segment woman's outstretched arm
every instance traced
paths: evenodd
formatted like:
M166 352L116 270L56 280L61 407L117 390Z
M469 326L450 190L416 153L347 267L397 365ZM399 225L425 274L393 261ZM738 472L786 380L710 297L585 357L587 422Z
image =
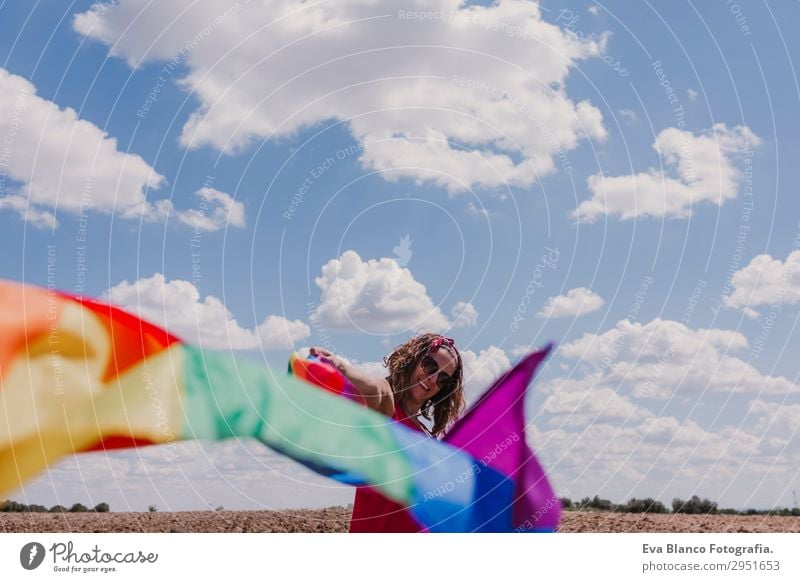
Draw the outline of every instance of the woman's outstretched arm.
M310 355L323 356L332 361L342 374L349 379L356 389L364 398L368 407L391 417L394 412L394 399L391 387L385 379L373 376L323 348L310 347Z

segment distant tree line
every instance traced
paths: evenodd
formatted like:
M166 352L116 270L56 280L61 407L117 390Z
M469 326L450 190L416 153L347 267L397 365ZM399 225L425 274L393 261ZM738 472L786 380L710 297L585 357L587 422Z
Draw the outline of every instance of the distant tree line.
M671 510L659 501L649 498L642 499L632 498L626 503L616 504L611 501L595 495L593 498L585 497L579 501L574 501L566 497L561 498L562 506L569 511L603 511L624 513L695 514L757 515L800 516L800 508L777 508L766 510L757 510L753 509L739 510L729 508L719 509L717 503L695 495L688 500L673 498Z
M94 508L91 509L80 503L75 503L69 508L59 505L54 506L49 509L41 505L34 504L28 505L9 500L0 502L0 512L18 512L55 513L68 512L72 513L85 512L105 513L110 511L109 505L105 502L97 504Z
M746 509L742 510L727 508L719 509L717 503L695 495L688 500L673 499L671 509L667 508L663 503L651 498L638 499L632 497L627 503L617 504L596 495L592 498L587 497L574 501L567 497L560 498L565 511L599 511L625 513L690 514L755 515L800 516L800 508L775 508L767 510ZM109 505L103 501L91 509L80 503L75 503L69 508L59 505L48 508L35 504L28 505L9 500L0 503L0 512L24 512L51 513L68 512L72 513L87 512L105 513L110 511ZM147 511L156 512L158 507L151 505ZM221 505L214 510L219 511L224 509Z

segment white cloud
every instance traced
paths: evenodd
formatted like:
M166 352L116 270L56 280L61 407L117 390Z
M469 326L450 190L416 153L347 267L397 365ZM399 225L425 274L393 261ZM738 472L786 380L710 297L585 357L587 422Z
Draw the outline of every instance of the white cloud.
M210 231L218 230L227 226L240 227L245 227L245 214L243 202L237 202L228 194L212 188L203 187L194 194L200 199L199 209L182 210L175 210L171 206L165 209L172 213L179 222L201 230Z
M298 320L291 321L279 316L270 315L254 329L243 328L219 298L209 295L201 300L200 293L191 282L182 280L166 281L164 275L158 273L131 283L125 281L109 289L103 296L109 300L201 347L215 349L288 349L311 334L306 324Z
M464 384L466 398L469 404L477 399L491 385L494 380L511 367L511 363L503 350L493 345L481 350L477 353L471 350L462 350L461 353L463 366Z
M618 113L624 120L630 124L635 124L638 120L638 116L634 110L630 109L619 109Z
M800 302L800 249L789 254L785 261L774 259L767 254L757 256L744 268L736 272L731 279L733 290L731 294L723 298L724 303L728 308L743 309L751 316L758 315L753 307L768 306L779 304L794 304Z
M597 494L621 502L633 497L656 497L668 504L673 497L689 498L693 493L719 501L724 506L759 507L785 504L785 483L796 477L796 468L800 458L800 441L796 438L800 407L759 400L750 401L747 416L719 414L719 396L693 394L690 406L669 407L637 398L625 376L631 366L647 366L653 361L652 352L664 348L664 334L670 322L650 322L642 333L627 326L617 326L626 335L586 336L578 344L568 344L568 356L577 360L584 358L601 368L579 367L577 376L552 379L539 386L539 391L547 395L544 403L536 408L535 424L529 424L529 436L552 478L563 493L575 498ZM726 393L726 408L738 408L747 402L730 379L723 379L717 389ZM721 333L712 333L709 341L719 347L729 342L739 346L745 339ZM705 373L690 366L683 384L707 384ZM661 377L666 384L682 382L670 359ZM674 337L688 349L697 349L697 336ZM716 356L714 352L701 348L698 360ZM651 333L654 345L642 345ZM721 368L729 364L724 358L718 362ZM635 355L641 351L645 354L637 361ZM711 424L703 426L698 419L704 419ZM629 364L617 369L616 362ZM725 382L734 389L724 391Z
M258 338L257 346L261 346L264 350L273 349L286 349L293 348L297 342L307 338L310 334L310 329L307 324L299 320L289 320L281 316L269 315L256 327L256 334Z
M668 320L655 319L646 324L619 321L613 329L601 334L588 334L563 346L559 352L563 356L581 361L590 368L584 381L594 385L599 376L603 383L614 385L638 398L667 399L710 391L729 393L768 394L783 395L800 392L800 387L783 377L765 376L751 365L728 354L749 348L748 340L739 332L717 329L690 329L682 323Z
M675 173L676 177L666 176L661 170L652 168L646 172L630 175L607 177L600 173L588 177L588 187L593 197L580 204L572 216L578 220L592 223L602 214L617 215L623 220L647 216L686 218L694 205L707 202L720 206L726 201L736 197L742 174L736 166L733 159L760 145L761 140L744 125L729 129L723 124L716 124L710 131L696 136L690 132L672 128L663 129L652 146L660 155L664 165Z
M471 213L471 214L480 215L488 219L492 214L492 212L488 210L485 206L481 205L480 207L470 200L467 204L467 211Z
M22 219L39 228L44 228L57 226L57 221L54 215L46 210L42 210L30 204L28 199L19 195L10 195L0 198L0 209L6 208L17 212Z
M517 358L527 354L536 350L536 348L531 346L526 346L517 344L509 352L512 356Z
M690 101L695 101L699 96L699 92L690 88L687 88L686 92L688 97Z
M0 207L15 211L24 219L39 227L57 226L56 212L79 214L91 211L117 214L123 218L159 221L173 215L179 222L204 230L216 230L227 225L244 227L244 206L225 193L209 188L203 188L197 192L200 209L176 210L169 200L147 201L148 192L163 185L166 180L138 155L120 151L116 140L92 123L78 118L77 113L71 108L60 109L57 105L36 95L36 88L27 80L0 68L0 133L5 143L0 155L6 179L0 185Z
M451 314L453 318L453 327L469 327L477 325L478 312L472 304L467 302L457 302L451 310Z
M565 92L568 72L582 60L599 56L601 40L581 38L543 20L538 3L519 0L501 0L488 6L463 4L460 0L437 0L411 5L404 0L375 3L347 0L313 4L276 0L225 7L212 0L183 0L163 3L146 0L120 0L102 11L89 11L75 16L74 29L109 46L111 54L125 59L132 68L153 61L167 62L166 72L173 75L178 63L189 70L177 83L201 102L182 129L181 144L192 149L208 145L232 154L257 141L294 136L303 129L332 120L343 121L353 138L365 147L360 161L366 169L382 171L389 181L404 177L436 183L454 193L476 186L530 185L538 177L556 171L555 156L576 148L583 139L605 139L601 112L587 101L573 102ZM422 21L412 16L420 10L453 16Z
M117 212L127 217L142 212L149 214L153 209L146 200L146 191L160 187L165 180L138 155L125 153L118 149L116 140L91 123L79 118L72 108L61 109L54 103L37 96L35 86L27 80L0 68L0 135L5 135L3 156L8 177L23 186L15 190L6 185L12 195L2 204L24 214L21 201L27 198L30 204L27 217L38 224L49 223L56 209L75 214L91 209L103 212Z
M562 378L544 385L540 390L550 393L542 408L542 412L552 415L564 415L553 418L553 423L563 426L584 427L596 422L620 423L632 419L642 421L651 415L628 399L616 392L613 388L603 385L595 385L588 391L586 381L567 378Z
M78 501L91 507L101 502L108 502L112 511L147 511L148 506L156 504L158 511L208 510L223 505L226 510L257 509L317 508L353 503L353 488L323 477L252 439L230 439L220 442L186 441L153 447L105 452L94 452L68 457L29 481L10 497L26 503L40 503L48 507L59 503L68 507Z
M604 304L604 300L598 295L589 289L580 287L569 290L565 295L557 296L549 298L543 309L536 315L540 317L555 318L569 316L579 316L587 314L600 309Z
M424 285L415 280L409 269L400 267L394 258L371 259L364 262L356 251L348 250L339 258L331 260L322 267L321 275L314 280L322 292L321 302L314 311L311 317L315 324L334 330L361 330L373 333L396 333L412 330L427 329L441 332L452 325L430 298Z
M573 499L598 494L619 502L635 497L655 497L668 505L676 497L686 499L695 494L721 502L721 506L764 507L786 505L785 485L795 477L799 449L796 442L780 455L765 451L760 430L755 425L740 426L721 423L711 428L703 427L696 420L657 415L641 407L630 410L614 408L615 397L609 393L611 408L603 413L595 402L594 392L586 394L576 418L567 411L553 416L553 428L542 429L530 424L529 436L552 480ZM601 401L608 395L600 392Z
M773 435L780 434L787 436L796 437L800 429L800 404L780 404L757 399L750 403L749 413L755 415L758 419L758 424L759 432L763 434L769 433Z

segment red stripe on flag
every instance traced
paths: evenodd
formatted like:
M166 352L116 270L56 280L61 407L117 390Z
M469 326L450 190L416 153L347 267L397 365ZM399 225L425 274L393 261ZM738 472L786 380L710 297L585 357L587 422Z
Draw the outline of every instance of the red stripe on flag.
M157 443L148 439L138 438L128 436L116 435L111 435L103 438L93 445L82 451L75 452L88 452L141 447L154 445Z

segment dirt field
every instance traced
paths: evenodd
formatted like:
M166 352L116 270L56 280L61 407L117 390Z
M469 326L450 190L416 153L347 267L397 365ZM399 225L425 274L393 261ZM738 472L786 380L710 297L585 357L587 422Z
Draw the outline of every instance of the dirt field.
M800 532L800 517L756 516L702 515L638 514L620 514L601 512L564 512L562 519L560 532L650 532L721 533Z
M129 513L74 513L54 514L0 513L0 532L269 532L347 532L351 508L333 507L319 510L265 511L229 511ZM800 532L800 517L661 515L621 514L586 512L564 512L560 532L687 532L694 533L723 532L727 533L746 532Z

